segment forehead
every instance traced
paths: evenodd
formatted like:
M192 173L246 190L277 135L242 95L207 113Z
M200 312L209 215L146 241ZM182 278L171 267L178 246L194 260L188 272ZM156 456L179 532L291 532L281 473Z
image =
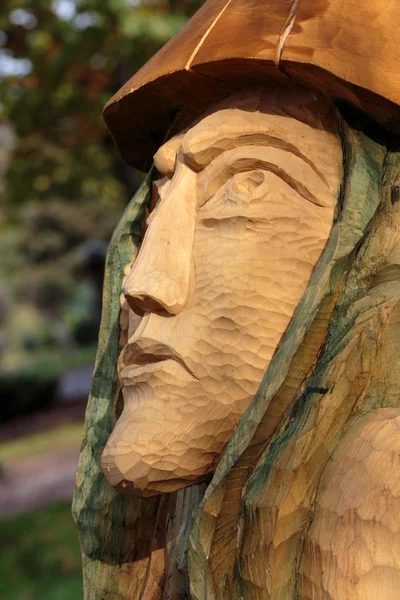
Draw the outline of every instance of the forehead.
M275 87L267 89L246 91L239 94L234 94L213 106L187 129L172 138L161 147L154 157L156 166L161 173L169 176L173 174L178 153L180 153L185 163L196 171L200 171L222 153L242 145L276 146L294 153L298 152L323 166L325 152L331 148L336 153L340 144L338 129L338 118L335 108L319 95L303 87Z

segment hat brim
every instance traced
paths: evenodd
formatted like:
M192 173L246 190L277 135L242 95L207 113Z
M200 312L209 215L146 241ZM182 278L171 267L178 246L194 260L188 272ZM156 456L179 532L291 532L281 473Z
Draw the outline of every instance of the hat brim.
M186 124L214 102L240 87L266 83L272 79L294 80L315 87L330 97L349 103L363 111L389 130L400 133L400 54L397 38L400 27L400 14L396 0L386 0L378 20L362 23L379 9L376 0L364 0L362 8L357 0L302 0L293 14L293 0L209 0L181 32L163 48L111 98L104 110L105 121L123 158L138 169L148 170L154 154L167 136ZM289 31L282 45L282 36L289 26Z

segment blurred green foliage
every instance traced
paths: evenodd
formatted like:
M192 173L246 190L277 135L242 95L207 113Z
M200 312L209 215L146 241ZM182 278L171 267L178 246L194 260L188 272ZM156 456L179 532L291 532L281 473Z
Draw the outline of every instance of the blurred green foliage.
M2 549L0 556L0 600L69 600L83 598L81 568L81 558L77 532L71 516L70 502L62 502L34 512L7 519L0 520L0 545Z
M103 261L108 241L126 202L136 190L142 176L120 160L102 121L101 113L104 103L128 78L180 29L204 0L3 0L0 4L0 190L1 198L0 243L0 367L23 363L31 353L46 348L51 350L95 343L99 319Z
M107 143L107 137L101 118L102 106L116 89L178 31L187 20L184 12L191 13L201 2L189 1L170 4L166 2L134 2L125 0L2 0L0 12L0 29L3 33L3 53L24 63L27 72L22 76L7 76L1 86L2 117L12 123L17 137L12 163L7 174L8 184L6 198L8 205L64 198L77 202L95 200L109 208L125 199L120 180L113 177L115 156Z
M103 124L101 114L104 102L182 26L205 0L0 0L0 387L3 406L26 408L34 395L44 397L44 386L49 386L52 395L55 380L64 370L92 359L99 317L103 262L108 241L125 205L143 177L121 161ZM69 501L0 522L0 600L68 600L82 597L80 550Z

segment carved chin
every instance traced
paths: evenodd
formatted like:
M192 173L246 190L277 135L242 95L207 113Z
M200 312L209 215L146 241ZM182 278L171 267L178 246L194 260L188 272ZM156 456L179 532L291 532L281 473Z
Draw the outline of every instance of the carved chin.
M118 485L114 485L114 489L124 496L131 497L137 497L148 498L167 493L171 493L178 490L193 484L200 483L206 479L208 475L204 475L192 481L179 479L173 480L154 482L149 482L147 487L143 489L135 486L135 483L123 479Z
M174 491L201 481L214 469L249 400L248 396L238 403L223 405L215 395L207 394L202 383L190 376L175 361L165 361L155 370L153 365L146 373L136 374L135 385L126 385L123 389L124 409L103 452L101 463L102 469L110 484L124 494L147 497Z
M124 495L129 496L151 497L166 493L170 493L204 480L210 472L214 470L220 456L206 456L201 457L209 464L198 464L197 473L192 472L181 478L173 478L174 472L183 470L177 457L173 457L174 463L158 460L159 467L145 457L139 457L135 452L128 452L124 454L118 454L107 446L102 456L101 463L102 469L109 483L119 492ZM133 472L131 476L132 480L126 479L118 466L126 463L134 465L131 469Z

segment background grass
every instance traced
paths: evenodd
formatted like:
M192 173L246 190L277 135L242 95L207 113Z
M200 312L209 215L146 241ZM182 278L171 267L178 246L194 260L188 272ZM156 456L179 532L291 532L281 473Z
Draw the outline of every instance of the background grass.
M83 596L81 569L81 558L77 531L71 516L71 505L69 501L55 504L39 510L0 521L0 600L80 600Z

